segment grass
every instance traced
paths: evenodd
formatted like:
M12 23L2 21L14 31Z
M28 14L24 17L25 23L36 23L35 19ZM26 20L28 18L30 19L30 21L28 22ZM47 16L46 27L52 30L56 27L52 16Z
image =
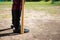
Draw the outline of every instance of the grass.
M0 2L0 5L11 5L13 3L11 2Z
M57 11L54 6L60 6L60 1L58 2L53 3L55 4L51 4L51 1L47 2L42 1L40 2L25 2L25 9L29 9L30 11L30 9L38 11L47 11L52 14L56 14L58 11L60 14L60 7L58 7ZM7 7L11 7L12 3L13 2L0 2L0 8ZM53 7L53 8L52 9L52 7Z
M32 8L33 9L34 8L35 9L36 7L40 7L40 6L60 6L60 1L59 2L56 2L54 4L51 4L51 1L48 2L41 1L41 2L27 2L25 3L25 8L30 8L31 9ZM35 7L35 8L34 7Z
M42 1L38 2L25 2L26 5L60 5L60 1L56 2L53 4L51 4L51 1L47 2ZM6 5L11 5L13 3L11 2L0 2L0 5L3 5L1 4Z
M53 3L55 4L51 4L51 1L47 2L40 1L42 2L26 2L25 5L25 9L29 9L30 11L30 9L38 11L46 11L52 14L55 14L59 12L60 14L60 7L57 6L60 6L60 1L58 2ZM55 6L56 6L56 7L55 8Z

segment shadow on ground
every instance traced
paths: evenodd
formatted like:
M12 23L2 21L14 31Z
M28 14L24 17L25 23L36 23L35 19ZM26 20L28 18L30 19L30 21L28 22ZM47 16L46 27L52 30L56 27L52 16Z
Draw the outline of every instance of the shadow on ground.
M0 37L9 36L19 35L16 33L10 32L12 33L2 33L1 32ZM12 28L9 28L5 29L1 29L0 32L6 31L11 29Z

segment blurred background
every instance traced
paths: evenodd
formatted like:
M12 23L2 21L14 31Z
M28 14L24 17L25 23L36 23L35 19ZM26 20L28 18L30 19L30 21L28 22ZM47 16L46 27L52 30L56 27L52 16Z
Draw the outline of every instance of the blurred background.
M60 40L60 0L25 0L24 9L24 27L29 29L30 31L30 32L26 34L21 34L12 36L14 35L10 33L12 33L12 30L8 28L12 28L10 27L11 25L11 19L12 19L11 15L12 1L13 0L0 0L0 40Z

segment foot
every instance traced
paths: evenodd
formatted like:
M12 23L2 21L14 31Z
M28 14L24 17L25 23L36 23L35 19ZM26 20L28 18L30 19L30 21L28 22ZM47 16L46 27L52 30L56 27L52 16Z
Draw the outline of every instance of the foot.
M21 31L20 29L18 30L14 28L14 25L11 25L11 29L13 29L13 33L19 33L20 35ZM28 33L29 31L29 29L24 29L24 33Z
M13 30L13 33L17 33L20 34L20 30Z
M24 29L24 33L28 33L29 31L29 29Z
M19 33L20 35L21 31L19 30L13 30L13 33ZM29 29L24 29L24 33L28 33L29 31Z

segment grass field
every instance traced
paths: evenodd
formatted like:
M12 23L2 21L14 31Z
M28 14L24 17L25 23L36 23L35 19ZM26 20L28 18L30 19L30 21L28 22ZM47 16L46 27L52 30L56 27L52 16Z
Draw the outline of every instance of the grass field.
M42 2L25 2L25 4L24 8L28 10L32 10L39 11L47 11L49 13L53 15L57 13L60 13L60 1L58 2L53 3L55 4L51 4L50 0L49 2L40 1ZM12 4L12 2L0 2L0 10L5 10L4 9L5 8L11 8ZM2 8L3 8L3 9L2 9Z
M55 4L51 4L50 0L49 2L45 2L41 1L42 2L25 2L25 7L24 5L25 9L30 10L41 11L45 11L50 12L48 13L55 15L53 14L60 13L60 1L58 2L53 3ZM3 7L7 8L11 8L12 4L12 2L0 2L0 10L5 10L1 8L5 8Z
M60 2L56 2L53 4L51 4L50 0L49 2L45 2L41 1L42 2L26 2L25 5L25 9L30 9L28 10L32 9L30 10L41 11L46 11L51 14L53 15L59 12L60 12Z
M60 5L60 1L56 2L53 4L51 4L51 1L47 2L41 1L39 2L25 2L25 4L34 5L32 4L39 5ZM0 5L4 4L9 5L13 3L11 2L0 2Z
M27 2L25 3L25 7L29 8L29 7L33 9L35 7L45 6L49 6L47 7L52 6L60 6L60 2L56 2L53 4L51 4L50 0L49 2L45 2L41 1L42 2Z

